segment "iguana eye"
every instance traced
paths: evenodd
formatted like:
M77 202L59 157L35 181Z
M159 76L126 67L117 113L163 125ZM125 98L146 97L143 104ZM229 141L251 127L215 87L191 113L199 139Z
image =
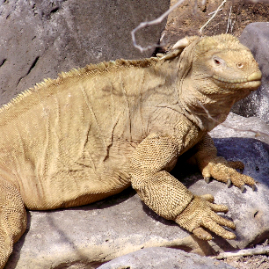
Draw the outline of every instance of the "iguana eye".
M214 56L213 59L214 64L217 66L226 66L226 65L225 61L221 58L217 56Z
M220 65L220 61L219 60L215 58L214 60L215 64Z
M242 63L238 63L237 66L239 68L243 68L244 65Z

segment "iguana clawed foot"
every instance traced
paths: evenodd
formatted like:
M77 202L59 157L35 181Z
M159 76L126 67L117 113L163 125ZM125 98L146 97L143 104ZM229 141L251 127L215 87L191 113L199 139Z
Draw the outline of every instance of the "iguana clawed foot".
M205 228L226 239L235 239L235 234L223 228L222 226L228 227L235 230L235 225L233 222L226 219L216 214L216 212L227 212L228 210L227 206L221 205L213 204L214 198L211 194L207 194L200 196L195 196L191 202L181 214L176 218L175 222L185 229L191 232L200 239L205 240L212 240L212 235L203 228Z
M238 169L242 171L244 169L244 165L242 162L238 161L228 161L226 160L222 157L214 157L216 158L210 160L202 169L202 174L206 182L208 183L211 177L219 181L226 183L229 188L232 184L241 189L242 193L243 192L245 188L245 184L251 186L254 191L256 188L254 179L249 176L241 174L234 169Z

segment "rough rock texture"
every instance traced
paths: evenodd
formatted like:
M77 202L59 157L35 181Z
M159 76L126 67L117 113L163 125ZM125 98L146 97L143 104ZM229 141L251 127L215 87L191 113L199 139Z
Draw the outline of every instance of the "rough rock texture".
M246 117L252 116L256 116L262 119L267 123L269 123L269 22L259 22L250 24L245 28L239 40L245 45L250 48L263 74L262 83L261 87L256 91L251 94L246 98L240 101L234 106L233 111L236 113Z
M257 191L253 192L248 186L244 194L236 187L227 188L224 184L214 181L208 184L201 180L202 176L191 167L187 168L186 164L181 162L175 169L174 174L183 179L186 185L190 186L190 190L197 194L212 193L215 197L216 203L226 204L230 209L228 216L234 219L237 228L236 232L238 239L227 241L216 236L210 243L198 239L184 231L177 225L158 216L144 205L134 191L129 189L118 195L93 204L75 209L63 210L48 212L30 212L30 221L28 225L28 231L15 246L14 252L10 258L6 269L17 268L38 269L45 268L95 268L102 263L142 248L161 246L175 246L186 251L206 255L213 254L217 251L230 251L263 241L268 238L269 228L269 195L268 191L269 155L269 127L257 118L245 118L232 114L224 124L216 128L212 133L220 154L228 158L242 160L246 165L244 173L248 174L258 181L257 186ZM228 128L227 124L238 129L249 129L254 131L240 131Z
M240 36L244 28L249 24L253 22L257 22L268 21L269 7L269 1L251 0L247 1L237 0L227 0L215 17L206 26L203 31L203 35L214 35L226 33L230 33L236 36ZM190 0L186 0L169 15L163 36L162 41L164 47L168 47L181 38L187 35L199 35L199 29L213 16L213 12L223 3L223 0L210 0L204 1ZM171 0L171 6L175 4L178 0Z
M169 8L169 0L126 1L122 0L115 1L95 0L90 1L84 0L53 0L49 1L37 0L24 1L26 0L10 1L0 0L0 97L0 105L6 103L16 94L30 87L46 78L55 78L59 72L66 71L76 67L83 67L87 64L120 58L139 58L152 55L153 49L142 54L133 47L130 33L141 21L154 19ZM138 32L138 42L145 45L158 43L165 21L161 24Z
M235 267L233 267L224 263L225 262L214 260L209 258L203 257L197 255L184 252L176 249L162 248L154 247L156 248L149 248L145 249L135 252L129 254L118 258L111 261L97 268L100 269L115 269L124 268L141 269L145 268L150 269L169 269L173 268L178 269L182 269L186 268L191 269L231 269Z
M269 206L268 190L269 182L268 178L269 170L269 126L259 119L254 117L247 119L232 113L225 123L215 128L210 134L216 139L214 141L220 155L232 160L238 159L245 163L244 173L249 175L255 179L257 183L257 190L253 192L248 186L245 192L241 193L233 187L228 189L218 189L217 182L213 181L202 191L199 187L200 181L196 183L199 183L194 189L202 193L209 191L214 193L216 203L225 203L230 209L230 215L237 227L237 241L231 241L229 242L233 247L242 249L251 244L255 244L263 241L268 238L269 226ZM230 126L237 129L229 128Z

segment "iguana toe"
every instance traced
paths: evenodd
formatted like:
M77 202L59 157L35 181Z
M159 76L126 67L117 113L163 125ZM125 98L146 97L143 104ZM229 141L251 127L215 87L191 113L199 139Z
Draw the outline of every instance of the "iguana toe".
M219 225L223 225L228 226L226 222L231 222L225 219L218 216L224 221L220 221L221 223L211 220L213 219L208 219L204 220L203 224L205 228L209 229L210 230L216 234L216 235L220 236L225 239L235 239L236 237L234 233L228 231L221 226ZM235 228L234 224L233 225Z
M224 205L217 204L213 204L213 202L210 202L209 207L210 205L211 210L215 212L224 212L224 213L228 212L228 207Z
M255 187L255 183L254 179L246 175L241 174L234 170L234 172L231 177L231 182L232 180L233 185L241 189L242 193L246 188L245 187L245 185L251 186L253 190L257 187Z
M231 221L218 215L216 212L227 212L228 210L227 206L214 204L212 203L214 199L212 195L206 194L208 195L196 196L181 214L177 216L175 220L180 226L191 232L196 236L201 239L206 240L211 240L212 236L205 230L211 231L220 236L226 239L234 239L235 235L231 232L227 231L223 226L233 229L235 229L235 224Z
M214 196L210 194L203 194L205 195L200 195L200 198L202 198L207 201L211 203L215 202L214 201Z
M210 216L210 218L203 220L203 223L204 227L208 228L216 233L213 229L209 228L212 227L215 227L215 224L222 228L223 229L221 226L224 226L232 229L235 230L236 228L235 224L231 221L227 219L222 217L219 215L215 213L212 213ZM207 223L206 221L207 219ZM209 224L211 225L208 225Z
M208 161L207 165L203 168L206 172L206 173L210 172L211 177L221 182L222 182L226 183L229 188L231 185L231 183L235 186L239 188L243 191L245 190L245 185L248 185L255 189L255 183L254 179L249 176L245 175L242 174L236 171L235 168L239 169L244 167L242 163L238 161L239 162L234 162L226 161L224 158L220 157L216 157ZM203 175L203 170L202 173Z
M219 224L209 219L210 220L205 221L204 226L204 227L213 232L217 235L220 236L225 239L231 240L236 238L236 235L233 233L228 231L219 225L220 223ZM208 241L213 239L212 235L204 229L202 227L198 227L193 230L193 233L197 238ZM231 222L227 220L228 222L232 223L233 229L235 229L235 225ZM226 219L220 217L221 219L226 220Z
M198 227L200 228L195 228L193 231L193 233L197 238L208 241L213 239L212 235L210 233L203 229L204 228Z
M240 161L227 161L228 166L234 169L239 169L241 171L245 170L244 169L244 164Z

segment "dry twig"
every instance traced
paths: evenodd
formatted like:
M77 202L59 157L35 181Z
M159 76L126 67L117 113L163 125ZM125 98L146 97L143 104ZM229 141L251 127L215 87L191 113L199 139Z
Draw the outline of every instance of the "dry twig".
M217 14L220 10L222 6L226 3L227 0L224 0L214 13L212 17L201 27L199 31L200 33L201 35L203 31L203 30Z
M233 27L235 23L235 20L233 23L231 17L232 9L232 5L230 8L228 19L226 31L227 34L230 28L230 33L232 33Z
M262 247L251 249L244 249L236 251L228 252L226 252L222 253L215 257L217 259L224 259L232 257L242 256L246 256L261 255L269 254L269 246L265 246L267 247Z
M149 49L158 47L158 45L156 44L144 47L140 45L137 44L135 36L136 32L140 29L144 28L148 26L155 25L160 23L176 8L186 0L180 0L168 10L159 17L158 18L148 22L143 22L138 25L135 29L133 29L131 33L132 37L133 45L142 52L143 52Z

